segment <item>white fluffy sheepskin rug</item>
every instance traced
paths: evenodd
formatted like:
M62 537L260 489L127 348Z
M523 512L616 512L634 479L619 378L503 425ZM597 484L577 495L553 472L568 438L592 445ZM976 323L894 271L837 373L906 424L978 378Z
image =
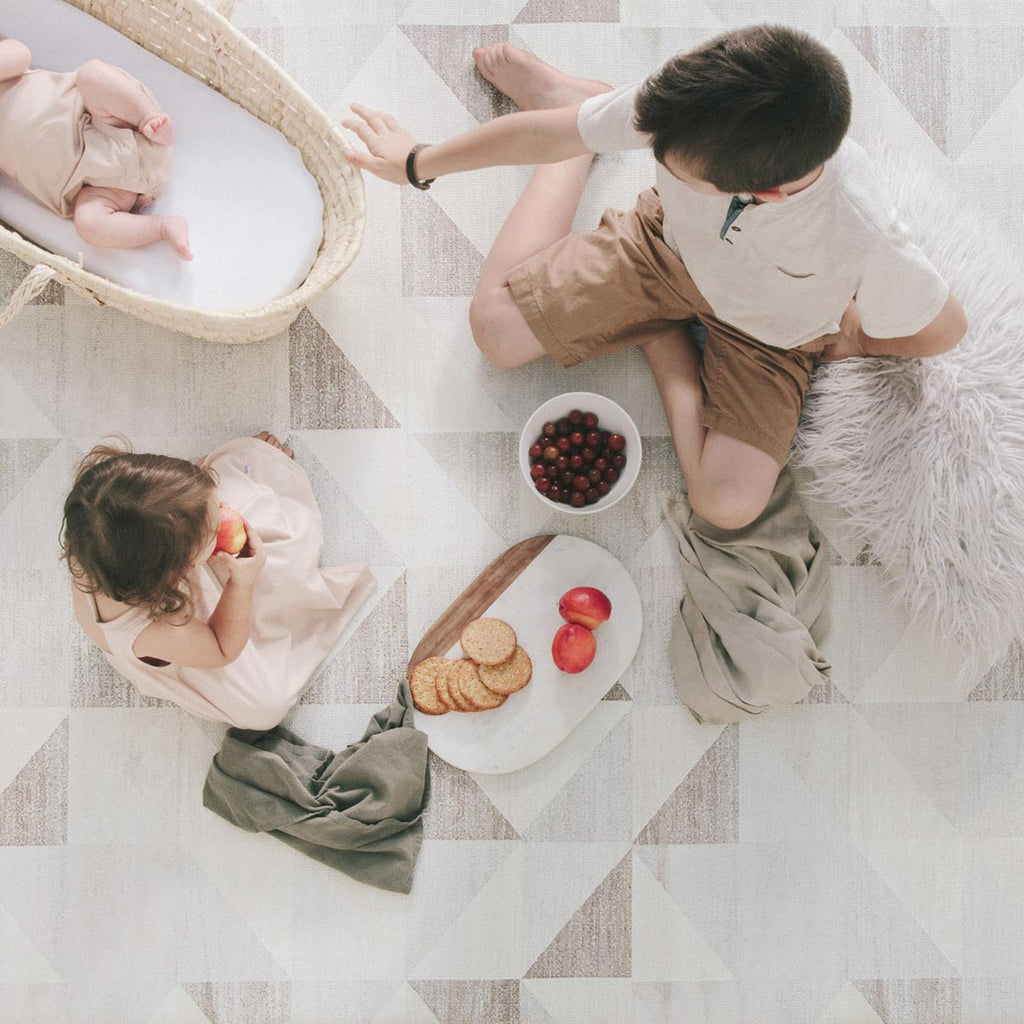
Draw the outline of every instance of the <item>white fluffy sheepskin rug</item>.
M895 145L878 140L868 148L905 224L963 304L970 322L968 336L949 354L924 360L864 359L823 366L814 381L793 455L797 464L813 471L804 493L842 507L891 578L893 593L937 634L960 646L973 666L988 663L1024 631L1024 268L998 234L998 227L962 207L945 183Z

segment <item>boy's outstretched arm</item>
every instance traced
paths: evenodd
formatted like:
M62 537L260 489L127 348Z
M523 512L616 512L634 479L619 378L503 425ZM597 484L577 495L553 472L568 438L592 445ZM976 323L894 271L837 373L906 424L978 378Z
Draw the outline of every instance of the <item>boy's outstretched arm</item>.
M518 112L498 118L443 142L427 146L418 153L415 160L415 175L420 180L432 179L447 174L499 165L553 163L592 152L583 143L577 128L577 116L580 103L568 106ZM359 119L343 120L342 125L356 133L369 152L352 151L348 157L354 165L396 184L407 184L406 158L417 141L389 115L355 103L350 106Z
M821 358L825 361L834 361L854 357L879 356L892 356L904 358L920 358L938 355L954 348L966 334L968 323L963 308L955 297L951 294L937 317L922 330L911 336L879 339L872 338L863 331L855 300L852 300L842 319L839 339L824 350Z

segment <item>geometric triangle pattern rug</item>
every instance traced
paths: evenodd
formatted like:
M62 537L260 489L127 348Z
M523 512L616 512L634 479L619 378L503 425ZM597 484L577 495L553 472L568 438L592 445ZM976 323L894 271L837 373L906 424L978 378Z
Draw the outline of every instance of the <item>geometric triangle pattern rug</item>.
M658 397L642 356L629 352L565 371L545 359L515 372L492 368L472 344L467 308L486 252L528 178L529 169L501 168L438 181L427 195L366 178L367 236L353 267L279 336L247 347L205 344L93 306L51 285L0 336L0 1024L285 1024L555 1024L1022 1024L1024 1013L1024 648L1019 642L974 678L963 679L959 659L892 605L881 568L833 509L811 507L833 559L832 679L799 706L726 728L698 725L678 700L667 655L668 630L683 589L678 560L656 498L682 483ZM371 890L269 838L241 832L201 807L201 785L223 729L138 694L114 674L78 630L57 545L62 501L76 460L103 435L124 433L138 449L195 458L230 438L264 429L289 438L323 509L328 562L369 561L379 587L292 712L296 731L336 750L360 736L370 714L389 700L411 650L437 615L498 552L529 535L561 529L604 545L624 564L641 589L646 627L640 653L607 695L554 752L509 776L468 774L431 755L432 792L411 896ZM1024 119L1024 32L1011 4L932 0L795 3L790 0L387 0L373 5L243 0L233 20L336 118L355 100L389 111L419 139L440 139L512 109L472 69L472 46L507 39L572 72L626 85L669 56L727 28L764 20L797 24L823 39L845 63L854 91L854 137L866 139L883 126L949 179L965 201L1024 252L1019 135ZM519 428L542 401L568 389L601 391L628 407L644 436L644 470L629 499L589 521L563 523L522 490L514 461ZM598 159L575 226L589 228L606 206L625 208L655 172L630 157ZM25 268L0 253L0 297L12 291Z

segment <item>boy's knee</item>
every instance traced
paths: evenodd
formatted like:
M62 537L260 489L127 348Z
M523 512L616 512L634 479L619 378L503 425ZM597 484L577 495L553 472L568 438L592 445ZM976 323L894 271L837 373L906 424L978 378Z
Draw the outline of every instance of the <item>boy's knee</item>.
M508 344L508 333L507 325L492 300L476 294L470 302L469 318L472 334L477 347L492 364L504 369L513 369L523 365L527 360L518 357Z

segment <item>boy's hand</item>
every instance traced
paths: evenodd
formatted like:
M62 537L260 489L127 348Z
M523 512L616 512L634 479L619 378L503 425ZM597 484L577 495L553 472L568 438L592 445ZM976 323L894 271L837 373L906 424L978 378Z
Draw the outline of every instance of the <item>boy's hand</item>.
M862 332L860 316L855 301L851 301L841 320L840 329L837 340L824 348L819 359L823 361L836 361L858 357L864 357L868 355L861 342Z
M418 142L388 114L374 110L354 102L351 107L361 120L349 119L343 120L342 125L355 133L367 147L368 153L352 149L348 154L348 158L353 165L366 170L387 181L397 184L409 184L406 172L406 159L411 150Z

